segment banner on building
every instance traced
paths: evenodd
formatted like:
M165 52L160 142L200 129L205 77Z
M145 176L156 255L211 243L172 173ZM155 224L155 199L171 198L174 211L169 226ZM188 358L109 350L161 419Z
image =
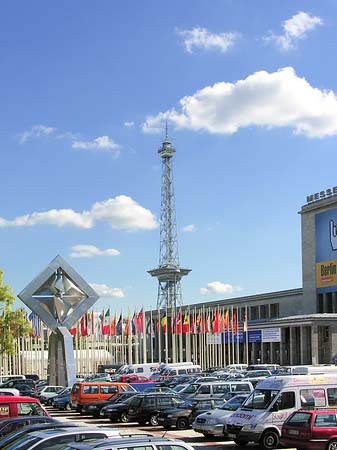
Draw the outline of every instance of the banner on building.
M262 332L262 342L266 343L269 342L281 342L281 329L279 328L270 328L268 329L263 329Z
M316 288L318 293L321 293L337 291L337 208L336 208L315 215L316 246Z

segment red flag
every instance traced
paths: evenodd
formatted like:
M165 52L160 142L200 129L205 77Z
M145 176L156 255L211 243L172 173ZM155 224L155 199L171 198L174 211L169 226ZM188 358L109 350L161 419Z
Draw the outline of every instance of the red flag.
M234 333L238 334L238 325L236 312L234 312L233 317L233 329Z
M87 311L82 317L80 322L81 332L81 336L88 336L88 320Z
M130 334L130 313L129 313L126 321L125 328L125 336L129 336Z
M223 333L225 328L224 321L224 315L222 312L219 317L219 332L222 333Z
M213 324L213 331L214 333L218 333L220 332L219 327L219 314L218 310L216 310L215 317Z
M181 313L179 309L178 314L176 320L176 332L177 334L181 334L182 332L182 326Z
M137 317L137 331L139 334L143 333L144 319L144 317L143 308L142 308Z
M206 319L205 326L205 332L208 333L210 332L210 318L209 313Z
M184 319L182 327L182 332L185 334L190 332L190 323L189 314L187 313L185 313Z
M224 324L227 332L228 330L229 332L229 313L227 308L225 315Z
M70 334L74 337L76 337L77 331L76 326L74 327L69 329Z

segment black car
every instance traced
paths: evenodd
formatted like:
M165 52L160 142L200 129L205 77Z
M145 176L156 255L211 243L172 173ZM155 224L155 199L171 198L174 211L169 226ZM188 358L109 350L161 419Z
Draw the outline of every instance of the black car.
M0 420L0 438L22 427L25 427L29 425L38 424L52 424L58 424L62 423L52 417L44 416L22 416L24 417L19 417L3 419Z
M36 391L35 388L35 384L33 380L24 380L18 379L20 380L10 380L0 385L0 388L13 388L18 389L21 395L26 396L31 396L29 397L35 396Z
M127 423L129 422L128 413L129 405L132 400L133 396L127 399L125 401L121 401L116 403L113 403L103 407L100 412L101 417L109 418L111 422L115 422L120 421L123 423Z
M82 406L82 413L91 415L95 418L98 418L100 415L101 409L107 405L116 404L120 402L123 402L129 398L135 395L134 391L130 392L123 392L118 394L114 394L106 400L97 402L89 403Z
M196 416L203 413L216 408L223 404L223 400L209 399L202 399L204 400L192 401L186 401L182 403L179 403L176 407L163 410L159 412L157 420L159 425L162 425L165 429L169 429L172 426L176 426L177 429L181 430L189 428L194 420Z
M148 421L149 423L154 426L159 424L157 418L160 411L166 409L175 407L184 401L178 394L150 393L152 394L139 394L134 396L129 405L128 413L128 417L129 421L133 421L137 422L141 425L145 425Z

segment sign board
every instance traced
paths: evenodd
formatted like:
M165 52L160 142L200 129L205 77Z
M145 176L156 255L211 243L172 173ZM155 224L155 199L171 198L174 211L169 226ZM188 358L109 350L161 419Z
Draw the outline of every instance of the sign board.
M317 293L333 292L337 290L337 208L329 210L315 215L316 247L316 287Z
M266 343L269 342L281 342L281 329L279 328L270 328L268 329L263 329L262 332L262 342Z

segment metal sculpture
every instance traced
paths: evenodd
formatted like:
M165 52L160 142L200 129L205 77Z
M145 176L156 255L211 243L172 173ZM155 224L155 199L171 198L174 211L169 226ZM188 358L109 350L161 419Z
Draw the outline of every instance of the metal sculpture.
M57 256L40 274L24 288L18 296L52 331L48 345L48 372L50 384L70 386L76 381L76 375L73 344L73 339L69 330L96 301L99 297L93 289L61 256Z

